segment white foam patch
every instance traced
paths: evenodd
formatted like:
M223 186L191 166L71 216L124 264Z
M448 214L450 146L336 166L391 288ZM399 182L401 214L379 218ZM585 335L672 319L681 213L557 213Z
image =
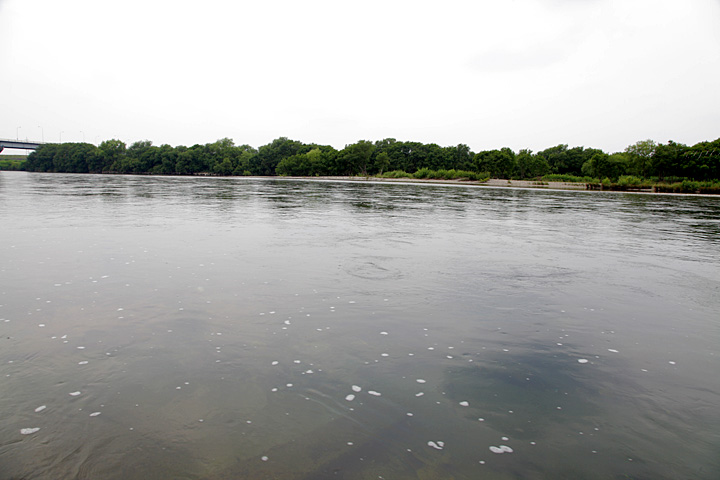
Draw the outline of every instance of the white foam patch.
M36 427L32 428L24 428L20 430L20 432L22 435L26 435L33 434L40 430L40 428L39 427Z
M36 412L40 412L46 409L48 407L44 405L43 405L38 407L34 410Z

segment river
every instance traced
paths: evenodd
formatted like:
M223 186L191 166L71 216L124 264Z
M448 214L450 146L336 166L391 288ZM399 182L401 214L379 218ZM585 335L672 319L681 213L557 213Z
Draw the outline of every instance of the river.
M267 479L559 479L720 479L720 198L431 185L234 178L115 176L0 172L0 479Z

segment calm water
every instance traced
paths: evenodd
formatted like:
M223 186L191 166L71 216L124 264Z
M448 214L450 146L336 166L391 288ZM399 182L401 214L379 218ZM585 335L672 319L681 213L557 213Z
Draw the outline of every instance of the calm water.
M702 198L415 185L208 178L101 176L0 172L0 479L162 479L562 479L720 479L720 198Z

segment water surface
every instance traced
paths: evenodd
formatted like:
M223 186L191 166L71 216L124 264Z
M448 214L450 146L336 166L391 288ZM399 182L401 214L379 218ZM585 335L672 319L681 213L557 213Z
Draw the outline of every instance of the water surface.
M371 479L720 478L720 198L504 189L427 185L324 182L268 179L105 176L0 172L0 478Z

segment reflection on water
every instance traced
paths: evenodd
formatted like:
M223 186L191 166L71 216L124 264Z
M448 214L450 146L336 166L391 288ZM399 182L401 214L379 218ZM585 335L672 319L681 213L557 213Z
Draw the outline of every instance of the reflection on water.
M542 191L418 185L252 179L103 176L1 172L0 177L0 283L1 478L363 479L368 478L593 478L714 479L720 476L719 364L720 202L715 198Z

